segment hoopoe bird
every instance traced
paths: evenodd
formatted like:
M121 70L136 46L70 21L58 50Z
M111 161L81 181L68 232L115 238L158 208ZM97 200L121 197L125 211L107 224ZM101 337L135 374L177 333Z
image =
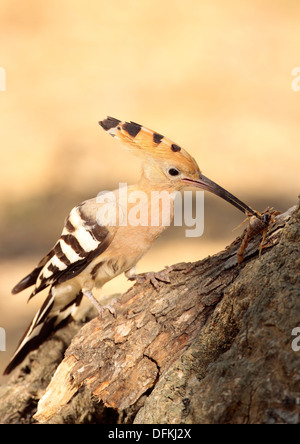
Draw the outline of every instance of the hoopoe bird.
M95 198L85 201L73 208L66 220L61 236L52 249L41 260L33 271L25 277L13 288L12 293L15 294L31 286L35 286L28 300L45 288L50 287L48 295L21 339L16 351L4 372L8 374L23 360L30 351L38 347L50 333L56 330L71 318L84 296L88 297L100 314L106 307L115 315L113 308L109 306L101 306L93 294L93 288L100 288L107 282L124 272L129 279L136 279L135 266L151 246L154 241L167 227L160 218L158 223L152 226L149 219L147 224L140 225L125 223L116 218L116 224L109 224L101 214L104 202ZM130 151L142 159L142 173L138 183L127 188L131 193L142 192L149 198L143 201L144 208L150 219L151 209L150 192L157 191L177 192L187 186L209 191L224 199L246 214L261 217L258 213L221 187L202 174L196 161L185 150L162 135L133 122L123 122L110 116L99 123L104 130L117 139ZM120 202L120 189L112 192L118 209ZM174 202L171 198L169 210L171 220L174 213ZM125 204L125 212L129 212L133 204L128 200ZM155 211L162 212L161 206Z

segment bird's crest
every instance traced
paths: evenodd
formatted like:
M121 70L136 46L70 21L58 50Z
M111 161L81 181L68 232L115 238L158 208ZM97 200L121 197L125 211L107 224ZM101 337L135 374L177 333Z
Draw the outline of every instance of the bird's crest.
M198 170L198 166L195 160L181 147L169 139L160 134L137 123L133 122L123 122L117 119L108 116L105 120L99 122L103 129L109 132L109 134L118 139L129 151L145 160L154 160L160 162L170 161L175 165L177 164L184 168L184 166Z

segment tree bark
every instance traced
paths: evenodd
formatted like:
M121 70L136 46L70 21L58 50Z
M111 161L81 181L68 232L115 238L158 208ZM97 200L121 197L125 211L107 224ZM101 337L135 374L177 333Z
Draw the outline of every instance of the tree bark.
M295 328L300 326L300 243L300 213L299 205L276 217L276 221L269 232L260 258L258 252L262 234L256 235L248 244L242 264L238 264L237 255L242 239L238 238L222 252L197 262L176 264L169 274L170 282L162 283L157 290L150 282L136 284L115 303L117 318L106 311L102 319L94 318L91 310L86 313L83 320L72 323L57 332L36 351L31 354L6 386L0 388L0 419L2 423L138 423L300 423L300 384L299 369L300 349L293 334Z

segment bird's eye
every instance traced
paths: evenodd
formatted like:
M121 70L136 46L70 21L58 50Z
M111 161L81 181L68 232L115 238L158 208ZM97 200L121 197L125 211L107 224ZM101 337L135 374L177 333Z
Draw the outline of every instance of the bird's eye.
M168 171L169 175L174 176L176 176L180 174L178 170L175 168L170 168Z

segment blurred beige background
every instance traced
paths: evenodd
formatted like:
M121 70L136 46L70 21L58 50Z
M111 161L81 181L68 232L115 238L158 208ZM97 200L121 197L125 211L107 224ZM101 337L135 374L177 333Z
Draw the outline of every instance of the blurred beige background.
M133 183L139 176L139 161L127 153L99 127L98 122L108 115L124 120L133 120L165 135L184 147L197 159L203 173L259 211L269 204L282 211L295 203L299 190L300 133L299 128L300 94L292 89L292 69L300 65L300 2L295 0L238 1L196 0L112 0L108 1L34 0L2 0L0 6L0 65L6 71L6 92L0 92L0 243L0 325L7 331L7 352L0 352L0 372L8 361L21 335L46 294L38 295L27 306L26 301L31 291L12 296L10 291L14 284L32 269L40 258L53 245L60 233L64 218L73 206L105 189L113 189L121 182ZM205 195L205 233L200 239L185 238L183 230L171 227L142 261L138 271L157 270L171 263L197 260L224 248L240 231L232 233L232 229L244 219L236 209L212 196ZM130 286L124 277L119 277L104 289L106 294L122 291Z

